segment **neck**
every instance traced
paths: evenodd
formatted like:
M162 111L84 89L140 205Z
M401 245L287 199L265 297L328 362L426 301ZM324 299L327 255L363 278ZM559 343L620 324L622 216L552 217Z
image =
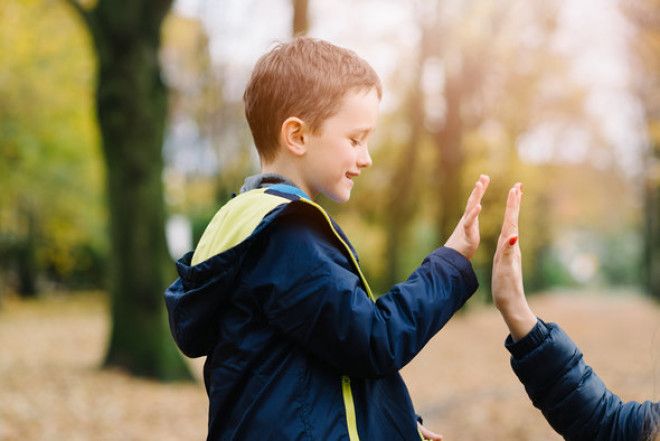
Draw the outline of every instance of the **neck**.
M298 171L290 162L280 161L276 160L268 164L262 163L261 169L262 173L273 173L278 174L287 178L291 181L298 187L311 197L316 196L311 193L309 188L304 184L304 180Z

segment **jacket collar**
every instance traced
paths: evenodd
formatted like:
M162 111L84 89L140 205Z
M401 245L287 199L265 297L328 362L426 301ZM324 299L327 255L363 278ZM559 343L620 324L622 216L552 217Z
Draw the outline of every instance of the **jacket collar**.
M274 173L260 173L246 178L243 185L240 190L240 193L255 189L267 187L280 192L288 193L311 200L309 196L289 179L281 175Z

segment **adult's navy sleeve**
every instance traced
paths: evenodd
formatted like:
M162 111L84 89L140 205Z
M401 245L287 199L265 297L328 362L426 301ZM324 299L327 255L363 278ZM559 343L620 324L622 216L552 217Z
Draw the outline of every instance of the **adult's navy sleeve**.
M307 351L345 374L361 377L372 377L390 374L398 371L413 358L477 289L478 284L470 263L456 251L442 247L430 254L405 282L396 285L375 302L369 298L358 276L347 257L322 225L289 219L285 222L277 222L257 246L259 250L243 263L245 267L241 276L242 290L256 296L266 320L280 332L295 341Z
M624 402L607 388L598 376L585 362L582 354L575 344L558 325L539 320L530 333L522 339L514 343L510 335L504 343L512 354L511 363L513 370L523 384L535 407L539 408L552 427L568 441L649 441L657 433L660 422L660 402Z

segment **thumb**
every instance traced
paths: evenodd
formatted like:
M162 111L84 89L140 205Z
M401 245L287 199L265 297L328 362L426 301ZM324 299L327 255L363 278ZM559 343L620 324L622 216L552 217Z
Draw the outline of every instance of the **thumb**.
M477 220L482 208L481 204L478 204L470 210L467 214L465 218L463 226L466 230L471 228Z
M499 242L497 247L496 254L500 254L502 256L509 256L518 244L519 238L517 234L513 234L507 238L502 237Z

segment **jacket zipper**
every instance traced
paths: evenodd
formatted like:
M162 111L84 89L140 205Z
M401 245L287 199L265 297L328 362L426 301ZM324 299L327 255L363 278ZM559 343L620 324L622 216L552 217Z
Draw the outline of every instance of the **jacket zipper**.
M350 441L359 441L359 436L357 428L356 415L354 401L351 386L350 376L344 375L341 378L343 399L345 408L347 428ZM331 230L339 241L345 248L365 288L367 295L374 303L377 299L372 292L368 283L356 259L347 243L343 239L339 233L335 229L329 217L323 208L312 201L305 199L300 200L316 207L325 218Z
M303 198L299 200L304 202L317 208L319 211L325 218L329 225L331 230L339 241L345 248L363 284L367 294L370 299L375 303L377 299L374 295L364 275L361 270L360 266L347 243L343 239L340 234L336 231L329 216L321 206L312 201Z
M341 377L342 387L342 392L344 403L346 416L347 428L350 441L359 441L359 437L357 429L356 415L351 386L351 378L345 375Z

